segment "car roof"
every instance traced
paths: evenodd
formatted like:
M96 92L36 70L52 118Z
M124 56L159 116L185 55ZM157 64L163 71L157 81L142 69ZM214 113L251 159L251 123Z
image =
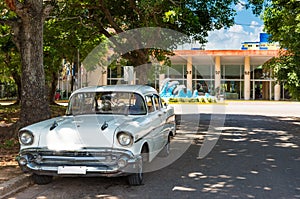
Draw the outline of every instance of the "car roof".
M72 93L72 95L77 94L75 93L90 92L130 92L134 92L139 94L143 96L145 95L152 94L157 94L157 92L153 87L145 85L130 85L122 84L120 85L115 85L97 86L85 87L77 90Z

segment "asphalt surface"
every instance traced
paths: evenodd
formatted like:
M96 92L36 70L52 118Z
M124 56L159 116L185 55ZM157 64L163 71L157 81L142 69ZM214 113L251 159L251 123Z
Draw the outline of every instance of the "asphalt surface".
M32 185L24 190L10 197L19 199L28 198L48 199L61 198L141 198L289 198L300 198L300 130L299 103L284 103L278 104L274 103L260 104L241 103L222 105L217 107L204 106L196 108L189 105L178 107L187 114L181 116L176 137L171 142L171 155L167 158L158 158L147 166L147 172L144 177L144 186L129 186L125 178L57 178L51 183L47 185ZM200 115L194 113L199 109L203 110Z

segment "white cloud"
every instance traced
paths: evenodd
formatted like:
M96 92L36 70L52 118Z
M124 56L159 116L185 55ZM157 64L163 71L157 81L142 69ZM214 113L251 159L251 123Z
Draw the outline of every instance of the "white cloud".
M252 21L250 26L249 27L247 31L244 26L240 25L235 25L231 27L228 29L223 29L210 32L208 38L208 42L206 45L205 49L210 50L238 49L241 49L241 44L242 42L251 41L259 41L259 35L262 31L263 27L259 26L257 22L253 21Z
M237 33L244 32L243 27L240 25L235 25L231 27L228 29L228 32L233 33Z
M256 21L251 21L251 23L250 27L253 27L254 29L254 27L259 25L260 24Z
M209 41L205 44L205 49L208 50L237 50L241 49L242 45L242 42L250 42L259 41L259 33L263 32L263 26L260 26L258 22L256 21L252 21L245 25L235 25L227 29L222 29L209 32L207 40ZM200 48L200 44L192 42L194 43L179 46L178 49L183 50L189 50L193 48Z

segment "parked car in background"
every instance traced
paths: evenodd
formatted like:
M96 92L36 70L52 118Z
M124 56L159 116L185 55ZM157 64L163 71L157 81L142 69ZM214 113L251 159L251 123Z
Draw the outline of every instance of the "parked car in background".
M53 176L104 176L109 177L127 175L129 184L134 185L138 185L142 184L143 178L143 166L145 162L150 162L159 154L165 156L169 154L170 138L174 135L176 130L175 123L175 117L173 108L168 106L164 106L156 90L150 86L140 85L117 85L113 86L102 86L82 88L72 93L65 116L50 119L22 128L19 132L20 152L17 158L20 166L24 172L31 172L35 183L40 184L46 184L52 181Z

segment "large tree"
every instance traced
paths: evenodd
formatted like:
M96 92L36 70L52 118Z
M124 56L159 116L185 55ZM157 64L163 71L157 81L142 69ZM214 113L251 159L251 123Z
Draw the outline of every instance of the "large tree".
M279 81L284 82L286 87L290 92L293 98L300 99L300 41L300 2L296 0L287 1L285 0L273 0L269 7L267 7L264 13L264 19L265 29L271 36L271 41L279 42L281 47L283 50L280 57L274 59L266 64L273 69L274 75Z
M45 18L49 15L50 10L52 9L52 5L44 5L43 0L28 0L24 1L12 0L5 0L7 8L7 10L3 10L2 16L9 12L10 18L2 17L1 19L1 23L11 26L13 34L13 40L20 53L21 59L21 111L19 125L22 126L36 122L50 117L50 111L46 96L45 81L45 76L43 62L43 27Z
M45 77L45 83L48 101L52 104L54 103L54 96L59 76L62 69L62 61L63 59L78 70L78 61L81 62L93 48L103 40L103 36L97 32L97 34L94 34L90 27L82 26L82 24L79 17L68 17L64 11L68 9L62 1L53 2L53 8L50 16L45 16L43 40L43 48L44 54L43 58ZM18 99L21 99L21 71L20 54L13 41L15 33L13 31L12 21L17 20L16 13L9 10L5 2L0 2L1 15L0 34L0 62L2 77L8 77L5 79L1 77L2 81L7 81L16 83L18 87ZM75 76L71 78L75 80ZM76 81L72 81L73 84Z

